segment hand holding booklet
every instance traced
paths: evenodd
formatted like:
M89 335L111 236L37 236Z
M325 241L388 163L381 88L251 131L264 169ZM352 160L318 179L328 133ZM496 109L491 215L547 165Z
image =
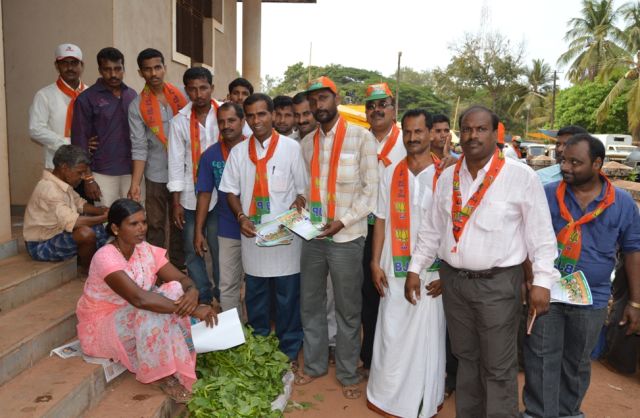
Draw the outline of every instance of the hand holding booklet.
M569 275L563 277L552 283L550 294L552 304L553 303L562 303L574 305L588 306L593 304L592 294L588 283L582 271L577 271Z
M309 213L305 208L300 212L295 209L291 209L278 216L276 219L283 225L291 231L308 241L317 237L322 232L311 222Z
M273 220L256 226L256 245L266 247L280 245L287 245L291 243L293 239L293 232L307 241L316 238L322 231L311 223L309 212L305 208L300 212L295 209L291 209L279 215Z

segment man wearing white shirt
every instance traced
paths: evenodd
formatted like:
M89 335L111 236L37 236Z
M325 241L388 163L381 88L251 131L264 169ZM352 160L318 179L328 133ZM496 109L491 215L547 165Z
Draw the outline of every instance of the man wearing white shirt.
M549 310L549 291L552 281L560 277L554 267L557 248L545 195L540 182L531 167L504 157L496 146L498 118L491 110L481 106L472 106L460 116L462 159L444 171L437 184L431 211L421 224L405 285L405 297L414 304L420 296L419 272L433 263L437 256L442 260L440 275L442 282L444 307L453 353L459 360L456 388L456 413L458 417L518 417L517 355L516 338L520 314L520 291L523 278L522 264L528 256L532 261L534 279L529 292L529 310L540 316Z
M307 178L299 144L295 140L279 134L273 129L274 107L270 97L256 92L243 102L246 119L254 133L251 137L233 147L226 163L219 189L227 194L229 206L240 224L242 261L246 277L246 292L245 299L249 323L258 335L268 335L271 330L269 318L270 308L269 284L274 281L276 294L276 334L279 340L280 350L288 356L291 362L296 362L302 343L303 333L300 315L300 263L301 239L294 235L291 244L268 247L261 247L256 244L256 226L270 221L292 207L301 208L306 204L304 196Z
M402 117L403 142L407 152L407 157L385 169L380 181L374 230L371 269L373 282L381 299L373 349L373 356L367 388L367 404L369 408L384 415L415 417L430 417L437 414L438 407L444 400L445 359L445 323L438 272L435 268L423 269L420 274L422 285L428 289L429 297L423 298L415 307L404 298L404 284L411 252L422 217L427 215L431 209L432 190L440 172L431 156L431 117L424 109L410 109Z
M403 144L402 133L396 122L396 112L394 99L391 91L386 83L368 85L365 94L365 112L367 121L371 127L371 132L376 139L378 164L378 177L381 178L386 167L396 163L407 155ZM365 243L363 259L363 266L364 278L362 286L362 326L363 334L360 358L363 364L359 371L363 376L367 377L371 366L373 351L374 338L380 298L373 284L370 265L374 222L376 217L370 213L367 219L368 231Z
M51 171L54 167L52 160L56 150L62 145L70 144L70 131L75 99L86 87L80 79L84 69L82 52L78 46L71 44L60 44L55 51L55 67L59 74L57 81L39 90L36 94L29 111L29 132L32 139L45 147L45 168Z
M173 222L183 233L185 261L189 275L198 286L200 302L209 304L214 296L219 299L219 278L217 234L217 215L214 209L217 201L217 194L212 194L205 229L210 255L212 259L213 277L216 289L212 292L211 282L208 277L205 260L196 253L194 246L194 237L196 202L195 185L197 178L197 168L202 153L217 141L219 133L217 122L217 109L219 105L212 97L213 92L212 75L205 67L193 67L184 72L183 80L186 92L191 102L184 106L172 120L170 127L168 153L168 180L167 187L172 194L173 202Z

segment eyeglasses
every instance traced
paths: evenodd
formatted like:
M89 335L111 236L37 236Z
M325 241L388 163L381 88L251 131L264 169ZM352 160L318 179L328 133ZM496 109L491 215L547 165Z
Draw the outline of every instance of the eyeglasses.
M370 110L374 110L378 108L382 109L383 110L389 107L393 107L395 105L391 102L380 102L370 101L372 102L367 102L365 105L365 109L369 111Z

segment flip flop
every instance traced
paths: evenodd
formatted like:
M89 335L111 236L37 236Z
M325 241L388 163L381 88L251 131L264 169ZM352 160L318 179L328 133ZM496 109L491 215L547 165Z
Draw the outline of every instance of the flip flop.
M303 386L308 384L312 382L317 378L312 376L307 375L302 372L295 374L294 382L296 385Z
M348 399L357 399L361 397L362 393L358 385L356 384L352 384L354 385L343 385L342 388L342 392L344 397Z

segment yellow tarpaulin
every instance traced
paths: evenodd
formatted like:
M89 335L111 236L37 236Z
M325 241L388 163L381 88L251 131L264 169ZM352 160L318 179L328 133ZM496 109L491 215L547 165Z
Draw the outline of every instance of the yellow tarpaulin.
M366 120L365 109L365 105L339 105L338 110L342 117L347 121L352 123L363 127L369 130L370 126Z

